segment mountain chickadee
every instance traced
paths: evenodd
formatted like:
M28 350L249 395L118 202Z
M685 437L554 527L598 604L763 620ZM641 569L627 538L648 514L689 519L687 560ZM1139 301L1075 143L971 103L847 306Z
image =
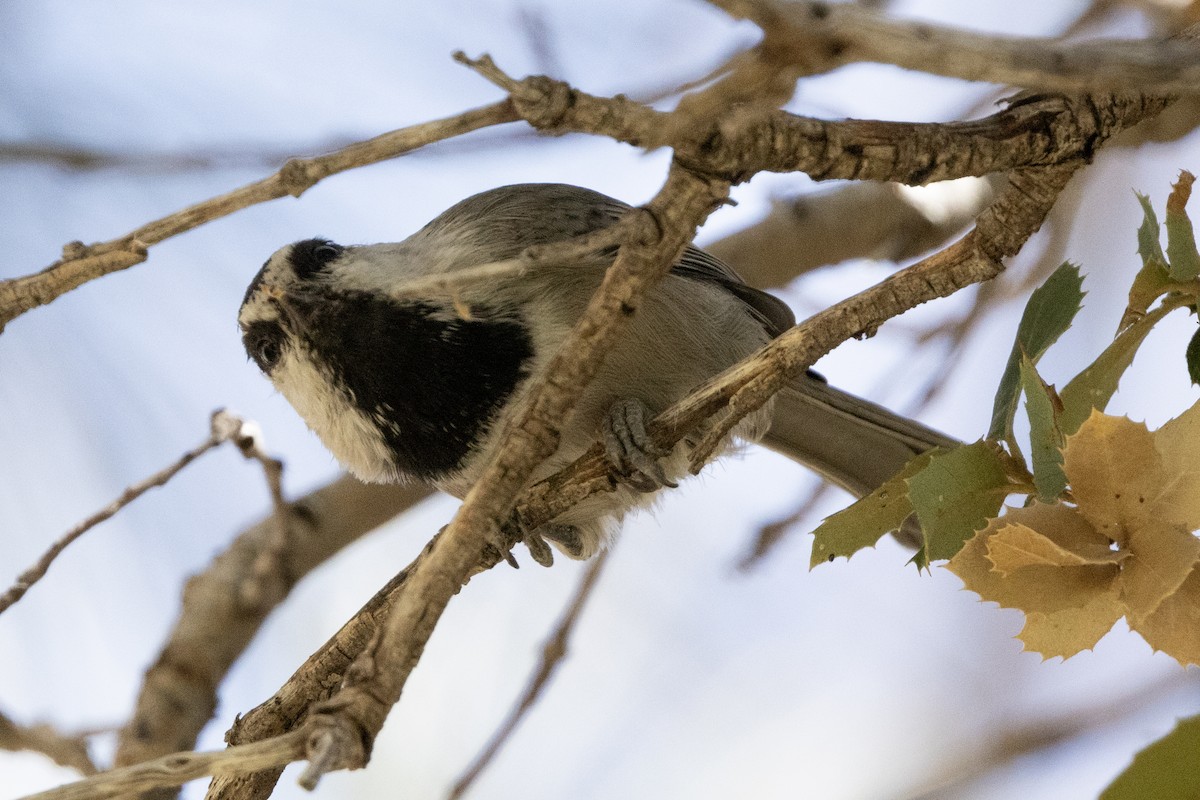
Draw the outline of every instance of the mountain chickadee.
M505 423L583 311L615 254L611 250L580 262L543 264L488 282L466 282L454 298L445 293L416 300L396 295L411 280L513 258L532 245L564 240L611 225L629 206L596 192L568 185L528 184L502 187L463 199L403 242L347 247L321 239L304 240L278 249L251 281L238 317L247 353L347 469L365 482L426 480L453 495L464 497L497 446ZM567 465L599 438L624 480L615 493L593 496L536 532L573 558L587 558L600 549L628 509L644 503L646 494L687 474L687 440L668 453L655 452L642 424L701 383L749 355L795 323L784 303L745 284L728 266L691 245L671 271L646 297L563 427L560 448L533 475L534 482ZM858 496L868 493L896 473L914 454L955 441L888 410L835 389L813 374L797 376L770 404L742 421L733 434L777 449Z

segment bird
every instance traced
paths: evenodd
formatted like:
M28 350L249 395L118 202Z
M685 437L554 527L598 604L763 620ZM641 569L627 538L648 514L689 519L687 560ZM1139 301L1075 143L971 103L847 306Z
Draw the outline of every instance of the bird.
M251 359L348 471L365 482L426 481L456 497L464 497L503 442L502 431L580 316L615 257L616 248L544 261L485 280L465 281L453 291L407 291L427 279L516 258L529 247L564 241L608 227L631 208L627 204L590 189L565 184L533 183L504 186L478 193L455 204L406 239L392 243L344 245L319 237L287 244L272 254L248 285L238 316L243 345ZM656 414L794 325L794 314L782 300L746 284L732 268L700 248L689 244L664 278L647 293L563 426L558 449L532 473L530 484L555 473L600 440L619 480L615 492L593 495L529 535L576 559L590 558L614 538L624 516L688 474L688 453L699 439L687 437L669 451L656 448L644 426ZM880 486L919 453L958 444L953 438L833 386L811 370L791 378L769 403L742 419L719 452L748 440L777 450L860 498Z

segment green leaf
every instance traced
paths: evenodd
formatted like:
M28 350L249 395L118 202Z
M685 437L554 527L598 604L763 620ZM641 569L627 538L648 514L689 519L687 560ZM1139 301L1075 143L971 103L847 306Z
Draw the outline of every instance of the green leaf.
M1192 800L1200 796L1200 737L1200 715L1180 720L1172 732L1145 748L1135 756L1132 763L1101 793L1100 800Z
M1193 384L1200 384L1200 330L1197 330L1191 339L1186 349L1186 360L1189 376Z
M1182 171L1168 198L1166 215L1167 243L1167 259L1171 278L1177 281L1191 281L1200 276L1200 256L1198 252L1192 224L1186 213L1185 207L1191 193L1191 188L1195 178L1190 172Z
M924 469L908 479L909 497L922 527L926 543L923 560L916 563L925 568L931 560L948 559L960 550L964 542L998 512L1004 499L1012 491L995 447L983 441L945 452L935 452Z
M1065 261L1043 284L1031 294L1018 327L1016 338L996 394L988 438L995 440L1011 440L1013 420L1021 390L1020 379L1020 361L1024 353L1035 363L1069 326L1080 309L1083 296L1081 275L1075 265Z
M1064 435L1073 435L1091 413L1092 408L1103 411L1117 388L1121 377L1131 363L1138 349L1155 324L1175 307L1161 306L1141 317L1118 334L1110 345L1096 358L1094 362L1068 382L1059 394L1063 407L1059 420L1060 428Z
M898 529L913 511L908 495L907 479L925 467L932 456L931 451L914 458L896 475L870 494L860 499L849 507L826 518L814 532L815 537L810 560L810 569L840 556L849 557L859 550L873 546L888 532Z
M1144 214L1142 223L1138 230L1138 252L1143 262L1144 267L1154 263L1165 265L1167 261L1161 248L1159 223L1155 212L1148 196L1135 192L1136 197L1142 206Z
M1022 385L1026 399L1026 409L1030 424L1030 455L1032 460L1034 481L1040 499L1048 503L1054 503L1066 486L1067 481L1063 468L1063 436L1058 424L1060 402L1053 389L1042 380L1031 360L1025 356L1020 365Z

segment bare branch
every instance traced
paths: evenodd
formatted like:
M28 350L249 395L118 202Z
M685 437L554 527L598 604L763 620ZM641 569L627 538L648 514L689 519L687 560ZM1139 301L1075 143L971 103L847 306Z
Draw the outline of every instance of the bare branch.
M85 735L65 735L58 732L48 725L20 726L0 712L0 749L12 751L33 751L47 756L61 766L72 768L84 775L93 775L99 771L89 754Z
M567 610L544 645L539 665L518 701L485 747L455 784L448 795L448 800L457 800L463 796L482 772L486 769L536 702L567 653L567 645L576 623L598 580L600 574L612 549L604 551L594 558L583 575L575 594L567 606Z
M273 696L236 720L225 736L230 746L261 741L295 729L300 725L312 706L334 694L353 661L375 635L387 615L401 597L410 590L409 577L427 556L439 537L434 537L415 560L380 589L331 639L308 658ZM248 774L214 777L206 797L210 800L240 800L269 796L282 771L281 767ZM503 556L497 551L494 555L497 564Z
M1191 41L1102 40L1068 43L1059 39L992 36L920 22L899 21L852 4L789 0L712 0L731 15L752 20L767 34L756 56L777 69L798 68L805 74L827 71L848 63L868 61L892 64L909 69L956 78L1061 92L1093 92L1132 91L1160 94L1195 94L1200 92L1200 47Z
M943 245L969 225L994 196L988 180L965 178L966 185L953 188L940 184L912 189L889 183L854 183L835 190L775 200L768 215L757 223L707 245L705 249L731 266L753 285L761 287L781 286L809 270L855 258L871 258L902 262Z
M645 223L637 221L642 210L632 208L611 225L570 239L527 247L514 258L417 278L401 283L391 293L393 297L420 299L441 295L457 296L461 290L472 285L500 279L511 279L548 262L565 263L584 258L604 249L617 246L636 225ZM468 317L469 313L464 311L463 316Z
M129 765L193 747L200 730L212 717L221 680L255 635L268 614L307 573L362 536L431 495L431 489L424 486L369 485L345 476L282 508L243 532L205 571L188 582L178 620L163 650L146 674L135 711L118 738L116 765ZM259 571L264 552L274 552L281 516L287 516L289 531L287 547L268 559L273 571L263 576ZM249 598L243 588L251 581L269 589ZM325 666L322 676L344 671L336 666Z
M953 800L964 796L964 791L980 779L1015 762L1019 758L1057 746L1097 730L1103 729L1138 713L1184 688L1195 687L1195 674L1180 671L1170 673L1157 681L1114 697L1106 697L1098 707L1073 712L1056 717L992 732L984 752L972 754L970 758L945 769L942 778L932 781L937 787L927 787L910 796L908 800Z
M117 239L88 246L75 242L64 247L64 258L38 273L0 282L0 331L9 322L27 311L47 303L84 283L144 261L147 257L147 248L164 240L250 206L289 195L297 197L320 180L336 173L394 158L422 146L484 127L514 121L516 117L507 102L500 102L451 117L399 129L318 157L292 159L273 175L149 223Z
M0 614L20 600L29 589L44 576L53 562L68 546L93 527L110 518L150 489L164 485L186 466L205 453L221 444L237 432L229 426L227 416L222 410L213 414L210 435L202 444L186 452L170 466L126 488L116 500L79 523L48 548L35 564L20 575L15 582L0 598Z
M269 740L219 751L176 753L135 765L113 769L70 784L21 798L21 800L99 800L174 786L205 776L250 772L288 763L303 755L307 731L301 729Z
M659 112L619 96L602 99L541 75L517 80L506 75L487 57L467 62L491 81L510 90L513 106L522 119L548 133L587 132L646 148L671 147L679 163L700 174L719 176L738 183L761 171L804 172L816 180L841 179L885 181L916 185L1038 166L1051 166L1092 152L1131 119L1139 120L1159 114L1171 101L1165 97L1143 95L1119 95L1100 97L1022 96L1004 110L983 119L948 123L917 123L853 120L827 121L776 111L734 109L714 120L692 119L686 127L674 123L670 112Z

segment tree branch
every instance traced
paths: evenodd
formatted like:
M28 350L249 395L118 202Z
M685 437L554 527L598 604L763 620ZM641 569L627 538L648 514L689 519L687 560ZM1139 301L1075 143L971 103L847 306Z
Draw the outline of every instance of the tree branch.
M488 767L536 702L567 654L567 646L576 623L593 591L611 552L611 548L598 554L588 566L564 614L543 646L542 657L524 692L486 746L456 782L447 796L448 800L459 800L469 789L482 772Z
M98 770L89 753L85 736L61 734L48 725L42 724L22 727L0 712L0 749L11 751L30 751L40 753L50 758L58 765L71 768L86 776L96 774Z
M85 779L22 798L22 800L101 800L181 784L204 776L232 774L261 770L270 766L287 764L303 755L306 732L301 729L265 741L220 751L176 753L131 766L116 768Z
M65 246L62 259L37 273L0 282L0 332L11 321L25 312L50 302L65 293L87 282L146 260L149 246L250 206L289 195L297 197L325 177L350 169L394 158L424 145L481 128L516 120L508 102L500 102L451 117L399 129L322 156L291 159L275 174L225 194L197 204L142 226L118 239L86 246L76 241Z
M247 436L244 432L245 422L222 409L212 413L209 437L198 446L186 452L172 464L148 477L129 486L111 503L79 523L50 546L34 565L21 574L13 585L0 597L0 614L21 599L28 590L45 575L55 559L72 543L89 530L114 516L123 508L153 488L163 486L184 468L202 455L228 441L234 441L245 453L254 446L252 442L248 444L242 441ZM279 485L276 477L272 486Z
M216 705L216 691L225 674L248 645L269 613L278 605L301 578L349 544L432 494L426 486L369 485L346 475L288 505L246 530L202 573L188 580L179 617L163 650L145 676L134 713L119 735L115 762L119 767L192 748L202 727L210 720ZM281 513L289 517L287 544L279 553L272 574L259 573L263 553L273 550ZM253 598L243 589L249 582L264 588Z
M622 97L600 98L541 75L517 80L502 73L488 57L472 60L455 55L496 84L510 91L514 110L530 124L546 133L587 132L647 148L672 147L678 162L697 173L715 175L736 183L762 171L806 173L815 180L843 179L885 181L914 185L1039 166L1051 166L1079 156L1086 158L1117 129L1160 112L1171 102L1169 98L1145 95L1078 96L1027 95L1016 98L1008 108L979 120L945 123L916 123L858 120L828 121L777 111L735 108L713 120L691 120L687 127L675 123L671 112L658 112Z
M834 190L774 200L768 215L757 223L704 246L707 251L731 266L752 285L762 288L784 285L807 271L855 258L868 258L900 262L942 246L969 225L995 195L989 180L968 178L969 186L945 187L941 185L909 189L893 183L853 183Z
M1167 95L1200 93L1200 49L1194 42L1108 39L1069 43L1055 38L1023 38L988 35L926 23L896 20L853 4L789 0L711 0L730 15L756 22L766 34L754 57L776 69L797 68L803 75L824 72L852 62L877 62L948 77L1060 92L1093 92L1132 91Z

